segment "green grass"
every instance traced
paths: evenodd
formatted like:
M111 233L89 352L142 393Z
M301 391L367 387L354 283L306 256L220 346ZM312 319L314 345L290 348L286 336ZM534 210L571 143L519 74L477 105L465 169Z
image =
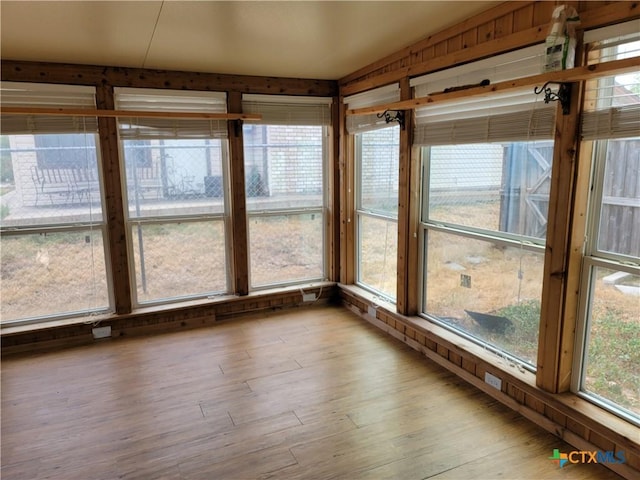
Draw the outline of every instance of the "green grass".
M586 381L586 389L630 409L637 411L640 407L640 377L637 372L640 361L640 322L624 320L620 311L614 310L608 310L602 315L593 319L588 347Z

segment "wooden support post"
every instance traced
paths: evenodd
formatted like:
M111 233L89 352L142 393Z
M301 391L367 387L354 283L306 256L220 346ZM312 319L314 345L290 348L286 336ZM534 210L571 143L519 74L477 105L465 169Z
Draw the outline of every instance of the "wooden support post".
M119 155L117 125L116 118L100 117L98 121L99 138L105 196L105 209L107 228L107 237L104 241L108 248L113 284L115 310L117 314L126 314L132 311L131 283L126 236L125 213L126 206L123 201L121 188L123 177ZM113 88L108 86L99 86L96 90L97 108L102 109L114 109L114 97Z
M418 302L417 279L418 271L418 244L417 231L418 227L417 188L417 180L419 176L413 162L412 154L413 111L405 111L405 128L400 130L399 165L398 210L397 278L397 295L396 304L398 312L404 315L417 315ZM411 88L407 77L400 82L401 100L411 99Z
M233 292L239 295L247 295L249 291L249 272L247 218L245 190L245 179L242 120L228 121L228 132L230 156L230 183L231 187L230 198L230 211L232 231L233 281ZM228 92L228 113L242 113L242 94L238 92Z
M334 97L332 105L332 131L330 147L330 168L327 168L330 197L329 195L327 208L328 216L328 236L329 242L328 247L328 269L327 276L330 281L339 281L340 277L340 220L341 192L340 188L341 132L342 122L344 118L340 108L341 104L339 97Z
M556 393L568 390L572 365L576 314L567 311L576 308L577 302L578 279L579 271L575 269L575 263L570 269L569 260L575 241L571 226L577 186L578 158L577 152L580 114L582 106L582 89L580 84L575 84L572 90L570 111L568 115L563 115L561 105L558 105L556 113L556 129L549 204L545 261L544 270L536 382L538 386L546 391Z
M338 162L340 179L340 274L339 281L344 284L353 284L355 280L355 201L354 152L354 136L347 133L344 114L345 106L340 96L340 118L339 129L341 133L340 137L340 154Z

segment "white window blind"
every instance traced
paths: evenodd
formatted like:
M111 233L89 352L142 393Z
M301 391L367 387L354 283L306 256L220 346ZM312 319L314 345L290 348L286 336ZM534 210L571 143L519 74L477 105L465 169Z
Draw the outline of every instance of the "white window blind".
M226 93L222 92L187 91L151 89L123 88L115 88L115 102L117 110L148 111L179 112L226 113ZM122 139L210 138L227 138L227 124L226 120L167 118L120 117L119 122L119 130Z
M589 63L600 63L621 58L627 58L640 55L640 44L635 42L640 41L640 19L588 31L584 35L584 42L587 47ZM621 51L616 47L620 45L624 45ZM626 53L625 57L618 55Z
M58 85L35 83L11 82L0 82L0 101L3 107L54 108L79 108L96 109L95 88L84 86ZM44 115L2 115L0 126L2 134L45 134L97 132L97 119L93 117L80 117L61 115L50 116Z
M542 73L544 58L544 43L475 62L414 78L410 81L410 85L415 88L414 97L424 97L432 93L441 92L446 88L477 84L486 79L492 84Z
M635 137L640 135L640 69L636 72L602 78L588 82L585 94L586 101L582 121L582 135L584 139L591 140L595 139ZM623 24L587 32L584 39L588 40L587 49L590 64L640 56L640 20Z
M400 91L399 84L396 83L350 96L345 98L344 101L348 109L354 109L370 107L398 101L400 100ZM389 126L383 118L379 118L376 113L369 115L351 115L347 116L346 126L349 133L354 134L388 127Z
M554 134L555 104L545 104L541 96L534 94L532 87L498 94L491 94L467 97L457 101L436 103L415 110L416 122L414 137L414 145L445 145L510 141L552 139ZM432 93L441 92L446 88L480 83L485 78L494 83L535 75L542 71L543 46L539 45L417 78L411 81L415 98L424 97Z
M276 125L299 125L318 126L331 124L331 108L332 98L318 97L271 95L253 95L247 94L242 97L243 113L262 115L262 120L253 123Z

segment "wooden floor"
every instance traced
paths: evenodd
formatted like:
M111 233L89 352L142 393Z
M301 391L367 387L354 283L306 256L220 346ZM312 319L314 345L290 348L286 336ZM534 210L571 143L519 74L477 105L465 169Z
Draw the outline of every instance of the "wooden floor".
M561 479L613 479L619 477L598 464L569 465L560 469L549 459L555 447L566 453L574 449L347 311L337 307L316 307L265 314L201 329L129 339L112 340L90 346L28 356L9 357L2 362L2 480L63 479L295 479L486 479L500 478Z

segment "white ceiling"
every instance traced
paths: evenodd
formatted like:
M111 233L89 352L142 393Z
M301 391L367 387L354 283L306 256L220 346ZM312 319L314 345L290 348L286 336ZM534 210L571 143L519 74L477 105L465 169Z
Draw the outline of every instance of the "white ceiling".
M156 0L142 1L25 1L0 0L0 54L3 59L105 65L237 74L336 80L445 28L460 22L501 2L491 1L219 1Z

